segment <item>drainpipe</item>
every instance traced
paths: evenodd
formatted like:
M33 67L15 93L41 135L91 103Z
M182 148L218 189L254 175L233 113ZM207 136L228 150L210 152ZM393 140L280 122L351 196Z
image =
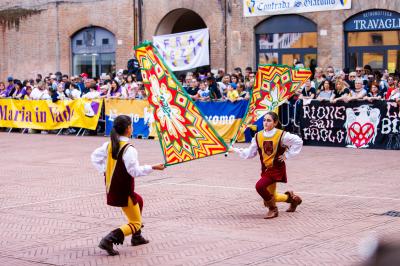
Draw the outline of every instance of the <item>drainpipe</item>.
M55 47L56 51L56 71L60 71L60 40L59 23L59 4L61 4L57 1L55 4L56 10L56 42Z
M142 10L143 2L142 0L138 0L138 32L139 42L140 44L143 40L142 23Z
M133 0L133 42L135 47L137 44L137 14L136 10L137 10L136 4L136 0Z
M227 0L224 0L224 10L223 14L224 18L224 57L225 55L224 61L224 65L225 73L228 73L227 64L228 66L227 57L228 59L227 50Z

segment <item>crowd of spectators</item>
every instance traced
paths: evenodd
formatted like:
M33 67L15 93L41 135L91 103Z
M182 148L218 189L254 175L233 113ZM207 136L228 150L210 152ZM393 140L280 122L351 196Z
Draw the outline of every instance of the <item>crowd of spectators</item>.
M255 77L255 72L248 66L243 74L241 68L238 67L234 69L232 74L225 73L225 69L219 69L217 73L213 73L212 71L196 72L189 72L185 75L181 75L179 79L183 87L193 100L198 101L229 101L233 102L241 100L248 100L251 92Z
M93 99L97 98L148 99L140 76L136 77L140 72L132 73L122 69L111 75L102 75L98 78L90 78L85 72L77 76L71 76L58 72L50 73L43 78L41 74L37 75L35 79L26 79L22 81L9 76L6 82L0 81L0 98L43 100L51 100L55 102L59 100L71 100L79 98ZM353 100L381 101L385 100L394 101L400 106L400 93L399 72L389 73L385 71L373 71L369 64L362 67L356 67L355 71L339 70L329 66L324 69L320 67L313 69L311 78L305 82L289 100L290 116L296 116L294 107L306 101L328 101L332 103L355 101ZM251 67L247 67L243 74L241 68L237 67L230 73L226 73L224 69L218 69L218 71L202 71L188 72L179 76L179 80L185 90L194 101L226 101L235 102L249 99L252 91L256 73ZM298 62L294 67L302 67L302 63ZM75 132L72 128L70 134Z
M130 73L126 70L121 69L114 75L103 75L98 78L89 78L88 74L82 73L78 76L70 76L61 72L51 73L44 77L40 74L36 75L36 79L27 79L22 81L9 76L6 82L0 81L0 98L5 98L39 100L52 100L55 102L59 100L71 100L79 98L86 98L90 99L99 98L112 98L135 99L147 99L144 87L142 82L137 80L136 76Z
M82 73L78 76L69 76L60 72L50 73L43 78L41 74L37 75L36 79L27 79L22 81L9 76L6 83L0 81L0 98L29 99L37 100L41 99L64 100L81 98L110 98L133 99L148 99L143 84L137 77L126 70L120 69L113 75L103 75L98 78L89 78L86 73ZM395 73L390 74L386 71L373 71L369 64L362 67L357 67L354 72L343 70L336 70L332 67L322 68L316 67L312 76L296 93L291 99L292 103L298 100L310 100L329 101L333 103L340 101L346 102L356 100L389 100L400 101L400 92L399 75ZM211 71L188 72L178 77L183 87L194 101L229 101L233 102L249 99L256 74L251 67L246 67L244 74L238 66L232 73L226 73L224 69L220 69L215 73Z
M366 100L370 101L379 100L390 100L400 102L400 94L399 73L390 73L386 70L382 72L372 70L371 66L367 65L363 67L356 67L355 71L341 70L335 69L330 66L325 69L318 67L314 70L311 78L300 88L290 100L291 103L301 100L308 100L329 101L334 104L339 101L346 102L357 100ZM231 74L225 73L224 69L219 69L217 73L210 72L189 72L185 75L180 75L180 81L185 89L193 100L206 101L229 101L234 102L240 100L249 100L256 73L248 66L243 74L241 68L237 67ZM295 67L302 67L302 63L298 62Z
M296 100L298 99L309 100L330 101L331 103L335 103L339 101L346 102L357 100L365 100L369 101L382 100L400 101L400 94L399 73L390 73L386 70L382 72L380 71L373 71L370 65L366 65L363 67L356 67L355 71L351 72L345 71L346 70L335 71L333 67L327 67L325 73L322 68L316 67L313 78L307 81L303 87L299 89L294 98Z

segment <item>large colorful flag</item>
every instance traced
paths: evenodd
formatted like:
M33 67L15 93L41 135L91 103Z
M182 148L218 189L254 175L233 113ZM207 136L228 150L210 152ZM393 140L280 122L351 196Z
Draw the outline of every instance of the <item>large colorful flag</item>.
M146 42L135 48L137 58L141 67L143 82L148 95L148 100L153 110L154 117L159 138L164 157L167 165L171 165L192 160L226 152L227 146L220 136L216 132L204 117L178 81L174 75L166 65L151 42Z
M257 72L246 118L243 121L238 133L243 133L246 128L255 123L269 111L274 111L285 102L310 78L312 73L309 69L301 68L292 68L288 66L276 65L260 65Z

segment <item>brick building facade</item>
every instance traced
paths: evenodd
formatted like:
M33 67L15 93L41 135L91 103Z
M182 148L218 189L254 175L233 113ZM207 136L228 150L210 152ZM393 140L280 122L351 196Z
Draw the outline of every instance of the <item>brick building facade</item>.
M91 0L51 1L40 0L18 1L0 1L0 13L5 14L11 10L21 10L12 18L0 18L0 81L10 74L20 77L33 77L38 73L54 72L58 70L64 73L73 73L72 47L71 42L76 33L83 29L95 26L111 32L115 37L115 63L117 69L126 67L126 63L133 55L133 45L144 39L151 39L152 35L157 35L208 27L210 32L210 56L211 68L226 67L229 72L235 67L255 66L257 62L256 36L255 30L260 24L268 22L269 16L243 17L243 0L215 0L203 1L183 0L179 1L157 0L120 0L116 1L106 0L95 1ZM352 9L346 10L317 12L295 15L310 21L316 25L317 63L320 67L331 65L337 68L343 68L346 63L346 52L344 24L347 19L354 15L367 10L384 9L400 13L400 7L396 1L384 0L379 1L359 0L352 0ZM286 25L289 29L293 25ZM392 49L397 49L395 44Z
M64 73L72 73L71 39L74 34L87 27L95 26L103 28L114 34L116 43L115 51L116 57L116 67L126 67L126 63L133 55L132 49L134 41L134 27L133 22L134 8L132 0L102 1L83 0L79 1L37 1L1 1L0 9L3 14L9 10L22 9L22 13L31 10L35 10L39 12L20 19L18 24L14 23L8 25L3 22L1 26L0 37L0 79L4 80L7 75L12 75L16 77L34 77L38 73L53 73L58 70ZM10 3L11 7L5 3Z

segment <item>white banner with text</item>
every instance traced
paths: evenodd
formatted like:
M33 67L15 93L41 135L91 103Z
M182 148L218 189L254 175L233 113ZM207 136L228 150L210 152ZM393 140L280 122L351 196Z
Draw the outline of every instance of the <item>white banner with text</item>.
M153 36L153 43L166 63L172 71L179 71L186 70L202 66L209 65L209 33L208 28L198 30L167 35Z
M243 9L245 17L257 16L261 16L283 14L293 14L310 12L323 11L337 10L346 9L351 9L351 0L277 0L243 0Z

